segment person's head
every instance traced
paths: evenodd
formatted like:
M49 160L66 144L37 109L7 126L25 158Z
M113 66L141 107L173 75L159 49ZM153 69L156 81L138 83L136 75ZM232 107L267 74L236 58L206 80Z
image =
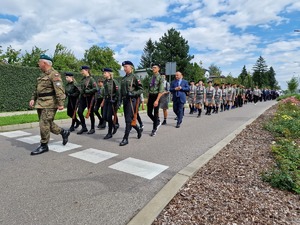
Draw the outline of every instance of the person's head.
M109 68L104 68L103 70L102 68L103 75L105 78L106 79L111 79L112 78L112 74L113 70Z
M65 77L67 82L70 83L74 81L74 77L73 73L69 72L65 72Z
M162 79L165 80L166 80L166 75L161 75Z
M126 61L122 62L122 65L125 73L128 74L132 73L134 69L134 65L133 64L131 61Z
M47 55L43 54L41 55L40 56L38 63L39 68L44 72L49 71L47 70L51 69L53 61L52 58Z
M190 85L193 86L194 86L195 82L194 81L190 81Z
M198 82L200 86L203 86L203 81L202 80L198 80L200 81Z
M182 79L183 77L182 73L179 71L178 70L175 74L175 78L178 80Z
M103 80L104 79L100 78L98 80L98 86L101 87L103 86Z
M213 86L212 85L212 81L210 80L207 82L209 87Z
M85 65L83 66L81 66L81 71L80 71L83 76L90 76L90 67Z
M152 70L154 74L158 74L160 69L160 64L156 63L153 63L152 66Z

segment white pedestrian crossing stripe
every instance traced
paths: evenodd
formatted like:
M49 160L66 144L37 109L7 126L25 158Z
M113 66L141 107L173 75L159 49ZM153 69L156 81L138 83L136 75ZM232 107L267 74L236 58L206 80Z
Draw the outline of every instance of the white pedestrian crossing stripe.
M40 135L37 135L33 136L25 137L17 139L19 141L24 142L30 144L35 144L40 143L40 139L41 139ZM51 137L50 140L53 140Z
M78 152L70 154L69 155L76 158L80 159L96 164L100 162L104 161L113 157L117 156L118 154L108 152L99 150L92 148L91 148Z
M150 162L129 157L126 159L112 165L109 168L144 178L150 180L157 176L169 167L167 166ZM91 148L69 154L69 156L86 161L92 163L96 164L119 155L114 153L113 153L92 148ZM40 143L40 135L28 136L33 134L27 132L21 131L12 131L10 132L1 132L0 135L10 138L17 138L16 140L30 144ZM62 145L62 140L60 141L52 142L48 142L49 150L60 153L67 151L74 150L83 146L76 144L68 142L66 145ZM54 140L51 137L50 140Z
M69 142L65 145L62 145L62 141L57 141L59 142L49 143L48 145L49 149L56 152L60 153L71 150L82 147L81 145L74 144Z
M141 160L130 157L126 159L110 166L108 167L119 171L120 171L128 173L134 175L151 180L152 179L159 174L168 168L168 166L166 166L154 163Z
M5 136L11 138L21 137L24 136L30 135L32 134L27 132L21 131L11 131L9 132L1 132L0 135Z

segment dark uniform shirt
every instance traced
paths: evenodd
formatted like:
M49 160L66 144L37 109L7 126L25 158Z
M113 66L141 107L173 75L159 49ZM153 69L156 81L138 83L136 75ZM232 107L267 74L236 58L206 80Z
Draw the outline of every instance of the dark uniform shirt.
M127 93L130 92L135 96L138 97L143 92L143 88L141 83L139 79L135 75L131 73L124 76L121 81L121 96L122 98L127 96Z
M105 99L113 100L117 102L119 99L120 92L119 87L119 85L117 81L113 79L106 79L104 82L104 91L103 95Z
M75 98L79 96L80 92L77 86L78 85L73 82L68 82L66 85L65 91L67 96L69 97L73 97Z
M97 92L97 85L95 79L91 76L86 76L88 77L83 77L81 81L80 88L80 93L84 95L85 96L91 96Z
M149 94L154 94L163 93L164 91L164 79L162 78L160 74L155 74L157 75L152 75L152 77L150 81L149 88Z

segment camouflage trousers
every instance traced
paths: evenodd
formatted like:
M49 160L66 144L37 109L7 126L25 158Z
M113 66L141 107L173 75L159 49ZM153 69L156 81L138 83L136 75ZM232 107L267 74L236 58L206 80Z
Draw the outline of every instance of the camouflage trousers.
M39 120L40 133L41 139L40 143L46 144L49 142L50 138L50 132L51 132L57 135L61 133L62 128L61 128L57 125L54 123L54 119L57 109L37 109L38 116Z

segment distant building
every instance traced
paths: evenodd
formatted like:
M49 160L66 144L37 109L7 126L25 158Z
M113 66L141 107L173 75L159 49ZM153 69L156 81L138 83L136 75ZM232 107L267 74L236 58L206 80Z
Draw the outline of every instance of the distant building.
M147 71L147 69L137 69L136 68L135 73L140 79L144 79L148 74Z

